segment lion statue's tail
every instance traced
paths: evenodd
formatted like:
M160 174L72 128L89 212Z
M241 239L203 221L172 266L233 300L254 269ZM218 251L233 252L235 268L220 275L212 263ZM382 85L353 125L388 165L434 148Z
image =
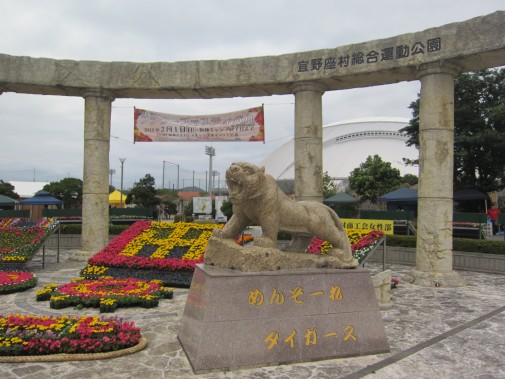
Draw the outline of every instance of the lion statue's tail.
M337 228L341 233L342 239L343 239L342 244L345 252L350 254L352 257L352 252L350 243L348 238L347 233L340 219L335 211L328 207L331 216Z

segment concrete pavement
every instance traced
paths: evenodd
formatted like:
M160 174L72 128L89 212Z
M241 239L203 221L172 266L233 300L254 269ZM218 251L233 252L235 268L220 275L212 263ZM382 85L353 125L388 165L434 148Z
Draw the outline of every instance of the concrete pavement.
M0 371L3 379L73 378L209 378L378 378L501 378L505 377L505 276L470 272L459 272L469 280L470 286L457 288L426 288L402 282L402 275L411 269L406 266L388 265L394 276L400 279L400 286L393 290L393 307L381 311L391 349L391 353L352 358L337 359L314 362L200 374L195 376L176 337L188 293L188 289L175 289L174 300L162 300L157 308L148 309L136 308L118 309L113 315L135 322L149 342L145 349L132 355L104 360L55 362L13 363L0 363ZM36 273L39 279L38 289L50 282L65 283L78 275L85 262L70 259L79 251L71 250L61 250L60 263L56 263L55 252L46 250L46 265L42 270L40 251L29 264L29 268ZM67 314L99 314L98 310L92 309L76 310L69 308L58 310L49 309L49 302L35 302L35 288L24 292L1 296L1 314L18 313L44 315ZM382 265L371 264L367 267L373 272L381 269Z

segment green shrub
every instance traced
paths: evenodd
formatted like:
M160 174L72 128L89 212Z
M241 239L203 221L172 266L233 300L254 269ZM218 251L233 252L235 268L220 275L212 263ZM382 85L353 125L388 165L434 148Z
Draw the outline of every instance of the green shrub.
M461 251L478 253L493 254L505 255L505 241L480 240L464 238L453 238L453 251ZM416 246L416 236L391 235L387 235L387 246L397 246L415 248Z
M82 225L80 224L67 224L69 225L63 224L65 225L61 225L61 234L82 234ZM109 234L112 235L117 235L121 233L129 227L132 225L109 225Z
M174 216L174 223L183 222L184 220L184 216L185 218L184 214L181 214L179 213Z
M387 237L386 242L387 246L393 246L410 247L415 248L416 246L416 236L404 235L387 235Z
M505 241L482 240L459 238L453 238L453 251L463 251L479 253L505 255Z
M132 225L109 225L109 234L112 235L118 235L131 226Z
M62 224L60 228L61 232L61 234L81 234L82 232L82 225L80 224L71 224L65 225L67 224Z

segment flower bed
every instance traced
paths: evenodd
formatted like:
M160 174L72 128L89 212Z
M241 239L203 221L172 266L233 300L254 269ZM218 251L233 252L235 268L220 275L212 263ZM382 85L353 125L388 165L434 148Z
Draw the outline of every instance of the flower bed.
M392 279L391 277L391 289L397 288L399 285L399 280L397 278L393 277Z
M25 315L14 314L12 315L0 315L0 357L7 356L30 356L65 353L70 354L110 352L135 346L140 342L142 337L139 328L135 326L133 322L125 322L115 318L103 318L95 316L62 316L56 317Z
M59 285L52 283L37 291L37 301L50 301L50 307L53 309L60 309L73 306L78 308L87 307L92 307L99 308L101 312L114 312L117 307L126 307L137 306L145 308L150 308L158 306L160 299L171 299L173 296L173 290L163 286L159 280L148 281L131 278L118 279L104 276L97 279L86 279L83 277L78 278L67 284Z
M367 256L373 249L380 240L384 237L383 231L371 230L345 229L348 236L354 258L358 260L359 263L363 262ZM333 246L328 242L316 237L317 238L313 238L307 249L308 252L314 254L326 254Z
M104 275L118 277L131 277L145 279L158 279L171 286L190 287L193 272L197 263L203 262L203 257L208 241L214 229L223 227L223 224L175 223L165 223L149 221L139 221L112 240L109 245L88 260L88 264L81 273L85 278L96 278Z
M67 221L82 221L82 217L80 216L62 216L61 215L53 217L58 220Z
M32 287L36 286L37 282L37 278L31 272L21 271L0 271L0 294L8 294L25 290Z
M46 240L58 227L58 223L55 219L49 218L43 218L36 222L26 219L12 218L10 219L1 219L0 226L0 267L23 267L26 262L31 259Z

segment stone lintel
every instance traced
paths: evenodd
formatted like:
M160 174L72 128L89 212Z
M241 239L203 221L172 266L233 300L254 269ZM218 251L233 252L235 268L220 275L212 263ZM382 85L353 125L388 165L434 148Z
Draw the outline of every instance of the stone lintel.
M237 59L175 62L152 62L148 63L60 60L0 54L0 91L9 92L73 96L81 96L84 89L104 89L112 92L118 98L160 98L173 99L196 98L223 98L291 94L293 83L317 82L326 87L328 91L388 84L417 79L418 67L424 64L442 61L455 63L464 71L472 71L492 67L498 67L505 64L505 11L498 11L491 14L418 32L404 34L388 38L324 49L280 55ZM363 61L358 64L334 64L331 60L363 53ZM380 52L392 50L404 47L401 58L394 55L387 59L381 59ZM378 52L377 61L366 56L371 52Z

